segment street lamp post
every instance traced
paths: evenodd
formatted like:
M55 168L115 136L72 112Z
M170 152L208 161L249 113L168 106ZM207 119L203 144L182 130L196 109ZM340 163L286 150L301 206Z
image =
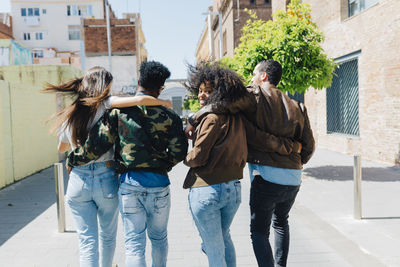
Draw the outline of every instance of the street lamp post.
M110 8L108 0L105 0L106 10L106 17L107 33L107 37L108 51L108 55L109 71L112 72L111 54L111 36L110 23L110 19L109 10Z

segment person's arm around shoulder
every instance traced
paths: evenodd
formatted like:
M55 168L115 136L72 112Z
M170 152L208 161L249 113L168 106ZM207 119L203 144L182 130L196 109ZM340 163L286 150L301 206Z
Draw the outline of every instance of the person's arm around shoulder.
M307 112L307 109L303 105L304 111L303 110L304 118L304 126L302 135L302 139L301 143L302 145L301 154L300 152L302 164L306 164L312 156L315 150L315 142L312 131Z
M139 95L135 96L111 96L109 99L109 104L108 109L117 108L124 108L128 107L141 105L142 106L163 106L172 109L172 104L171 100L164 100L156 98L152 96L146 95Z
M258 128L252 123L243 116L242 117L246 131L246 135L248 146L258 151L265 152L275 152L282 155L288 155L292 153L300 153L302 144L289 138L281 137L276 136L263 131Z
M114 144L118 136L118 118L119 110L115 109L111 111L106 111L102 118L92 127L84 144L80 146L71 152L68 156L67 161L67 165L71 167L86 164L93 160L95 160L108 151Z
M209 159L210 152L213 147L218 139L221 127L217 115L213 114L210 114L204 117L198 126L197 136L193 147L191 151L187 155L184 164L190 167L197 167L206 165Z

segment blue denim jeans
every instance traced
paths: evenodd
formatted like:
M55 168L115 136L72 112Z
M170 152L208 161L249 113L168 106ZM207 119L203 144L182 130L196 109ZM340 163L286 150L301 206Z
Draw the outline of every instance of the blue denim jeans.
M125 183L121 183L119 193L120 210L124 227L124 231L126 254L126 267L145 267L146 230L152 246L152 267L165 267L166 265L168 251L167 228L169 218L170 206L170 193L169 186L165 187L149 187L135 186Z
M111 267L116 245L116 239L118 216L118 181L114 169L108 168L103 162L74 167L69 177L66 198L67 202L71 210L76 227L79 239L80 263L80 267L95 267L99 266L106 267ZM100 240L100 250L99 247L99 238Z
M229 182L209 186L190 188L188 199L189 199L189 206L194 220L203 242L202 247L208 258L210 267L236 267L236 257L235 250L230 233L230 226L241 202L241 185L239 180L234 180Z
M300 186L289 186L272 183L264 180L261 176L256 175L251 185L250 198L251 222L251 237L254 251L259 267L274 267L274 266L282 267L286 266L289 249L289 226L288 221L289 213L299 190ZM275 231L275 266L274 264L274 258L270 244L269 239L271 221L273 221L273 227Z

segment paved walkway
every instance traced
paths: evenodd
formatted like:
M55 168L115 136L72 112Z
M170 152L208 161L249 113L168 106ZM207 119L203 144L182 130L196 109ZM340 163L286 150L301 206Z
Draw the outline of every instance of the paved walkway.
M368 219L358 220L353 219L353 204L352 161L351 157L319 149L305 168L302 187L290 217L291 225L291 247L288 266L301 267L337 267L358 266L363 267L400 266L400 210L398 206L400 199L400 170L382 164L363 162L363 216ZM54 187L54 168L48 168L4 189L0 190L0 267L7 267L51 267L78 266L78 252L77 239L70 212L66 205L67 233L58 233ZM169 226L169 237L170 251L168 261L169 267L208 267L206 256L200 250L200 239L189 212L187 202L187 190L182 189L182 182L187 171L186 167L179 163L170 174L171 179L172 205ZM231 230L237 253L237 266L257 266L252 250L249 235L249 217L248 200L249 184L247 168L242 184L242 204L235 218ZM124 250L121 225L120 223L117 240L117 249L114 261L120 266L124 266ZM148 256L148 266L152 265Z

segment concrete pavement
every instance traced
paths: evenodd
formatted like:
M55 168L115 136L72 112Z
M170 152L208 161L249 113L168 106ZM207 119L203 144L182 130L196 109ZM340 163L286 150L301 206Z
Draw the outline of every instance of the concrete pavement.
M291 236L291 247L288 266L303 267L303 266L334 267L361 266L359 267L400 266L400 211L398 207L400 200L400 169L381 164L363 161L363 216L368 219L358 220L353 219L353 205L352 158L336 153L318 149L310 162L305 167L302 187L290 216ZM58 233L55 200L53 168L48 168L0 191L0 267L78 266L78 242L68 205L66 207L67 233ZM187 201L187 190L182 189L182 183L188 168L180 164L170 172L171 184L172 205L169 226L169 248L168 267L198 267L208 266L206 256L199 250L201 242L189 211ZM238 266L257 266L252 250L249 234L249 183L247 168L242 183L242 203L231 228L232 235L236 248ZM116 254L114 260L119 266L124 266L124 252L122 227L120 223L118 233ZM149 266L151 261L149 250L146 252Z

